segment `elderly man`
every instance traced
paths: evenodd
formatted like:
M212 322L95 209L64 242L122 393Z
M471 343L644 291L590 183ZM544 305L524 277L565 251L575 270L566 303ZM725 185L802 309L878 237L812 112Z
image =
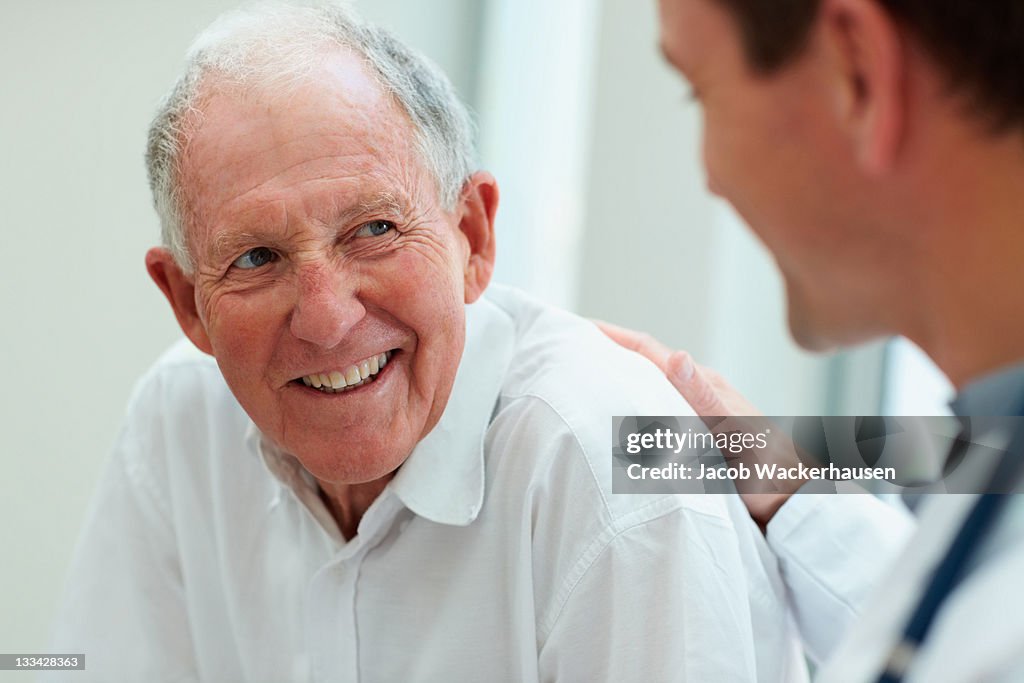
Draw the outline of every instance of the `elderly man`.
M473 173L468 116L442 75L394 39L337 8L261 7L221 19L196 41L183 76L153 122L147 163L166 247L150 250L145 262L190 341L169 351L138 385L74 562L53 648L86 653L86 670L76 681L400 681L803 680L805 673L767 573L755 558L756 529L732 523L735 497L611 496L610 416L690 411L653 366L609 342L590 324L504 289L484 293L492 272L497 185L488 173Z

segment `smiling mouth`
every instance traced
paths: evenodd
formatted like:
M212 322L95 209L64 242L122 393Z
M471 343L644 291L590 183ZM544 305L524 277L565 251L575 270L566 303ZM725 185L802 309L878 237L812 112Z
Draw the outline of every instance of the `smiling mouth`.
M330 394L345 393L375 381L398 350L390 350L372 356L341 370L332 370L308 375L292 380L292 384L301 384L320 392Z

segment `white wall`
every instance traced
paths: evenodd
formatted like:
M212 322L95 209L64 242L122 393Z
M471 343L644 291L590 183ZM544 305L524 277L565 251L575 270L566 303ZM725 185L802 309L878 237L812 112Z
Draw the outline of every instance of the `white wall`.
M237 4L230 0L87 0L4 2L0 41L0 88L5 104L0 109L0 219L5 257L0 273L0 310L4 314L0 350L5 376L0 395L4 439L0 451L0 549L0 652L45 651L49 624L80 523L134 380L178 334L169 309L145 273L142 254L159 239L156 217L151 209L143 162L146 128L160 96L172 84L191 38L220 12ZM475 56L481 5L477 0L432 0L428 3L399 0L361 0L362 13L389 26L438 61L465 95L472 97L476 82Z
M496 226L498 257L495 280L530 291L552 304L573 309L578 293L581 244L585 231L586 179L594 81L597 76L594 58L600 3L593 0L490 0L483 32L477 106L479 117L481 157L485 166L498 177L502 198Z

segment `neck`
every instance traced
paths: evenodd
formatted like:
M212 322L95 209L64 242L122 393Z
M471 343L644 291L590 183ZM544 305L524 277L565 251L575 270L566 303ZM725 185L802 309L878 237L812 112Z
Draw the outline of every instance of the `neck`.
M910 303L916 312L914 323L904 333L928 353L959 390L970 381L999 368L1024 359L1024 135L1009 135L999 138L973 139L937 158L929 159L932 173L917 196L920 206L928 207L915 218L921 222L909 229L921 230L920 259L908 277L918 277L921 287L915 289L923 300Z
M366 511L377 497L381 494L394 475L393 471L382 478L365 483L355 484L336 484L318 480L322 497L345 539L350 541L357 533L359 524Z

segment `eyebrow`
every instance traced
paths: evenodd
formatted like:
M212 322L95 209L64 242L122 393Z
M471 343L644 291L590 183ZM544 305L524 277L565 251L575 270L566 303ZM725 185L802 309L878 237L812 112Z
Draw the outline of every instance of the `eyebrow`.
M370 200L361 203L355 208L341 212L341 215L337 218L338 222L347 222L359 216L379 213L383 213L395 215L404 213L404 205L394 193L385 191L376 193Z
M287 235L270 234L260 231L243 230L239 232L222 232L212 239L208 254L215 264L246 247L257 246L279 247L287 239ZM363 216L378 215L402 216L406 214L405 205L394 192L382 191L373 194L332 216L329 223L336 225L345 225Z
M261 239L257 233L245 231L240 233L222 233L215 236L208 251L211 262L216 264L242 248L258 242L266 244L268 240Z

